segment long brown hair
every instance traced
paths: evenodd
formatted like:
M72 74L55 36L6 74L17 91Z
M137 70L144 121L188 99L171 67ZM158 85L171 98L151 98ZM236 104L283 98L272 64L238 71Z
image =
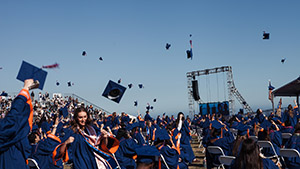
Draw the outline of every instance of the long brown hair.
M241 152L237 158L236 163L236 168L245 169L263 169L263 165L262 160L259 154L259 149L256 142L252 139L245 139L242 144Z
M238 154L239 147L242 142L243 141L248 138L247 137L246 135L242 136L238 135L236 138L236 140L234 142L232 152L233 156L237 156Z
M87 108L82 107L78 107L80 108L76 108L74 111L73 121L72 119L71 123L71 129L76 133L78 133L78 130L77 129L79 125L78 118L78 114L81 112L86 112L87 116L86 125L90 125L92 123L92 119L90 117L90 113L85 109Z

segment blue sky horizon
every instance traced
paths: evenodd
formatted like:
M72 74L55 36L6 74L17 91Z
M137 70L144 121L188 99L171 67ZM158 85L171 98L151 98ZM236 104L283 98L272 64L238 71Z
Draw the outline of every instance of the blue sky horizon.
M47 69L48 74L43 92L74 93L109 111L126 112L135 116L138 112L144 114L148 102L154 106L152 114L176 114L181 111L188 115L187 72L223 66L232 66L234 83L241 94L250 105L254 111L258 108L271 108L271 103L268 99L268 79L276 89L299 77L300 33L300 1L293 0L289 1L269 0L240 1L236 0L224 1L219 0L213 1L192 0L188 1L155 1L91 1L67 0L39 1L35 0L27 1L0 1L0 47L1 51L0 76L3 80L0 86L1 91L15 92L22 88L22 83L16 79L17 74L23 60L39 67L56 63L61 64L59 69ZM220 74L207 77L198 77L200 96L205 102L224 101L227 97L227 89L224 95L224 74ZM117 104L101 96L104 89L109 80L118 81L120 78L127 89L120 103ZM189 48L189 39L193 40L193 60L186 59L186 52ZM293 98L283 97L283 107L292 103ZM263 30L270 33L270 40L262 39ZM144 85L143 90L136 87L140 82ZM170 50L165 49L166 42L171 44ZM74 86L68 88L67 81L73 82ZM127 87L128 83L134 83L132 90ZM86 57L81 55L82 51L87 51ZM138 100L138 107L134 106L134 100ZM286 58L285 63L281 63L281 58ZM241 106L236 103L236 112ZM56 81L60 81L60 86L56 86ZM278 102L279 98L275 98L275 106ZM103 61L99 61L99 57L103 57ZM157 102L152 102L155 97Z

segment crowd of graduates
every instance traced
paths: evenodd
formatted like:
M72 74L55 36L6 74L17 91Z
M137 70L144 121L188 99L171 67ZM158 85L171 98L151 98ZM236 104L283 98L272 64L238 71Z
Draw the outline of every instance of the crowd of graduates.
M115 112L109 115L102 111L95 109L90 105L86 105L71 97L65 97L55 96L51 99L48 93L39 96L39 99L35 100L32 93L28 92L33 82L32 78L24 81L24 86L20 93L13 98L1 97L0 142L0 168L29 168L28 161L35 161L40 169L45 169L62 168L66 165L70 165L74 168L86 169L97 168L119 168L123 169L160 168L167 169L188 168L188 165L194 161L195 157L190 143L191 139L190 127L191 121L185 118L184 114L180 112L176 118L173 116L169 117L164 114L155 118L151 117L150 112L146 110L145 115L140 115L136 118L131 118L124 111L119 115Z
M5 96L0 97L1 108L0 129L0 168L29 168L28 161L35 161L40 169L60 168L69 165L76 169L104 168L139 169L145 168L182 169L186 168L196 159L191 146L191 132L200 137L205 151L206 167L210 169L220 164L219 156L209 152L207 148L211 146L217 146L221 148L225 155L235 157L231 164L225 168L242 169L295 168L300 168L300 157L281 158L279 149L284 148L291 148L300 151L300 129L298 105L294 101L294 106L288 105L287 109L282 110L280 101L276 111L267 116L259 109L253 114L240 112L229 117L219 114L195 115L192 120L187 117L180 111L176 117L163 114L153 118L148 110L143 114L133 119L123 111L120 115L115 112L111 114L95 109L90 105L86 105L71 97L55 96L51 99L48 93L40 94L36 101L33 94L28 91L33 83L32 79L24 81L24 86L18 95L13 98ZM257 141L271 141L275 151L271 148L259 148ZM282 138L283 133L290 133L291 137L287 139Z
M300 124L298 120L300 117L296 100L293 107L290 103L287 108L288 109L282 110L282 101L281 99L276 110L267 116L259 108L255 113L251 114L249 113L245 114L241 111L237 114L232 116L227 119L220 114L204 115L206 116L196 115L195 116L191 124L199 129L202 140L202 144L206 150L206 153L207 168L212 168L221 164L218 157L221 155L215 155L207 151L207 147L212 146L217 146L221 148L226 156L233 156L235 158L230 165L224 166L227 168L241 169L242 168L274 169L279 168L300 168L300 158L298 157L281 158L280 151L281 148L290 149L295 149L300 153ZM275 153L272 147L267 148L258 146L258 141L270 141L274 147ZM291 138L282 138L283 133L290 133Z

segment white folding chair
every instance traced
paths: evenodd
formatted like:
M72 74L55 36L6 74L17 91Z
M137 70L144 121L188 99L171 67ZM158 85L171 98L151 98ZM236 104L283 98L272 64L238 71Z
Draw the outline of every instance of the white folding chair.
M27 159L29 168L35 168L40 169L38 165L38 164L35 159L29 158Z
M274 154L275 155L271 156L265 158L275 158L275 157L277 158L277 162L276 164L280 163L279 164L281 165L279 157L275 150L274 146L273 145L270 141L264 141L261 140L257 141L257 144L262 148L271 148L274 153Z
M289 139L291 136L292 138L292 134L290 133L282 133L282 139Z
M295 149L291 149L284 148L280 149L280 155L282 159L285 164L285 166L287 166L285 160L287 160L282 157L288 157L286 158L293 157L299 157L300 159L300 155L299 152Z
M217 146L208 146L207 149L207 151L211 154L225 156L224 152L221 147ZM213 163L213 165L218 167L218 169L221 167L224 169L225 169L223 163L217 164Z
M258 138L257 136L250 136L250 138L256 142L257 142Z
M296 149L292 149L282 148L284 149L280 149L280 155L284 157L299 157L300 159L300 154Z
M227 166L230 166L233 160L237 158L233 156L220 156L219 159L220 163L221 163Z

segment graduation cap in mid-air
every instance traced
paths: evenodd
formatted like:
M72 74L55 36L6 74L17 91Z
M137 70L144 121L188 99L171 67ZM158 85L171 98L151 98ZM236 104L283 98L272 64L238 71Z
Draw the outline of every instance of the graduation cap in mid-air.
M118 81L119 85L121 82L121 77Z
M60 85L59 81L56 81L56 85L59 86Z
M32 89L38 86L39 89L43 90L43 89L47 74L47 72L27 62L24 61L23 60L19 71L17 77L17 79L24 82L27 79L33 79L35 81L33 85L36 86L31 88ZM38 84L39 82L39 86Z
M101 57L98 58L100 59L98 60L103 61L103 58Z
M75 84L70 82L72 81L68 81L67 83L69 88L70 87Z
M158 100L154 99L153 102L156 102Z
M269 39L270 37L270 33L266 33L264 30L263 35L263 39Z
M285 62L286 58L282 58L281 61L282 64Z
M143 84L138 84L138 87L141 88L139 89L144 88Z
M150 111L149 110L151 109L152 111L153 108L154 107L149 105L151 104L147 103L146 110Z
M102 96L103 96L117 103L119 103L126 89L127 88L123 86L110 80L107 85L103 93L102 92Z
M83 51L82 54L82 56L86 56L87 55L86 51Z
M137 106L138 104L138 102L136 101L134 101L134 106Z
M187 55L187 59L192 59L193 55L192 51L192 47L191 49L186 51Z
M167 42L165 47L167 51L171 46L172 45L168 43Z
M131 84L128 84L129 89L132 88L133 84L129 83Z

